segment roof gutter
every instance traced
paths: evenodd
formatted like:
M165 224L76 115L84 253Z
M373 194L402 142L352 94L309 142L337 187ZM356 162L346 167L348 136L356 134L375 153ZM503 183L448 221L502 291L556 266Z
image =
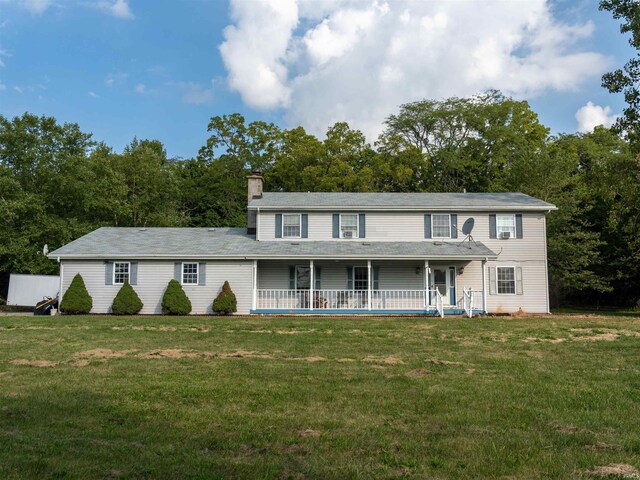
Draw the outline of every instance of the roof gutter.
M330 213L333 211L409 211L430 212L434 211L475 212L498 212L502 211L531 212L547 212L554 211L558 209L555 205L533 206L484 206L480 207L464 206L439 206L435 207L423 206L413 206L409 207L403 206L346 206L342 205L328 206L298 206L284 205L280 206L270 205L253 206L249 205L248 210L279 211L323 211Z

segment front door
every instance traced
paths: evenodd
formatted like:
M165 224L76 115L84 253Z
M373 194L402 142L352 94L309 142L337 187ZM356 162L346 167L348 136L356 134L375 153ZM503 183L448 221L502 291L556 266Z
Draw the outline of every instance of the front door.
M443 297L443 304L447 305L451 305L450 296L450 282L449 267L432 267L432 290L438 290ZM435 303L435 299L432 299L432 302Z

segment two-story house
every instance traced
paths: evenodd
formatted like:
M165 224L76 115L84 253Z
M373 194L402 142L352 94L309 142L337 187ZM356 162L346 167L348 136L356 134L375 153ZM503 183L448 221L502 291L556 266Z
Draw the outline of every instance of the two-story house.
M520 193L295 193L263 192L263 178L257 172L248 178L248 228L100 228L49 254L60 262L61 292L65 292L75 274L80 272L93 299L93 313L108 313L117 291L127 278L144 302L142 313L161 313L161 299L170 278L180 281L193 306L193 314L212 313L211 303L227 280L238 298L238 314L276 314L283 313L342 314L434 314L511 313L521 310L531 313L549 313L545 215L556 206Z

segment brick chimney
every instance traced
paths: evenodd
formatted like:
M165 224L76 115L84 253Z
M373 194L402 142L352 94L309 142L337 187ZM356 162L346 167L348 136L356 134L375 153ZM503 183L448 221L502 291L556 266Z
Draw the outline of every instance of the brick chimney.
M263 177L260 171L254 170L251 175L247 177L248 183L248 204L253 199L262 197L263 191ZM248 223L247 234L256 234L256 222L257 212L253 210L248 210Z

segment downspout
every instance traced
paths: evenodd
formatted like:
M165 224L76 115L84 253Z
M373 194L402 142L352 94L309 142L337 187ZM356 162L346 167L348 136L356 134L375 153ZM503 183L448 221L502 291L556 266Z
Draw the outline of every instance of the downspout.
M260 223L260 209L261 208L257 207L256 216L256 241L259 241Z
M59 270L60 271L59 278L59 283L58 304L58 311L60 311L60 304L62 300L63 279L63 265L61 261L60 257L57 257L57 260L60 265Z
M547 245L546 217L552 210L548 210L544 216L543 221L544 243L545 268L546 292L546 306L547 314L550 314L550 294L549 287L548 268Z
M486 315L487 313L487 307L486 286L486 265L488 258L484 257L486 258L482 261L482 280L483 310Z

